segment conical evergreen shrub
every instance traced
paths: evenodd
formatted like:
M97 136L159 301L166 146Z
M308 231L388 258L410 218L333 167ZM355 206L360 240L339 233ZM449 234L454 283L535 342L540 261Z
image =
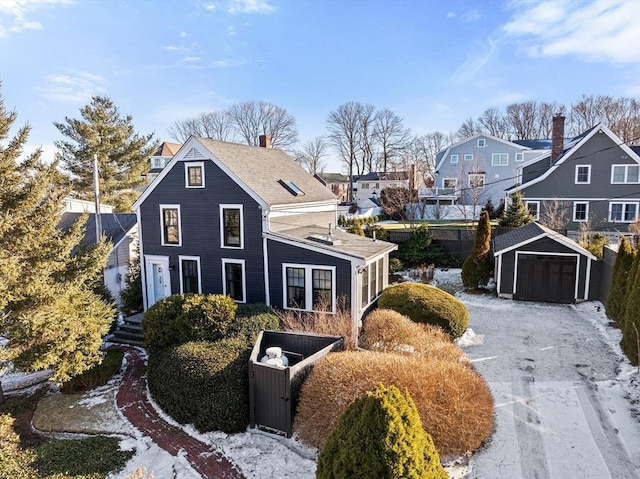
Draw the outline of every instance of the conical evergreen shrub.
M623 337L621 342L621 346L623 351L633 365L640 365L640 249L636 250L632 268L628 280L626 308L625 308L623 324Z
M463 264L461 272L464 288L477 288L479 284L486 284L489 279L493 266L492 258L490 254L491 240L491 227L489 215L488 211L482 211L476 232L472 251Z
M620 241L617 255L614 264L612 274L612 279L606 305L606 314L613 320L623 329L624 315L626 309L627 295L627 285L629 282L629 274L633 261L633 252L631 246L625 237L623 236Z
M396 386L386 387L380 383L374 391L355 401L349 406L341 417L337 427L328 439L318 458L317 479L446 479L448 475L441 466L439 457L431 437L422 427L416 406L408 393L403 394Z
M516 192L510 196L511 201L504 213L500 218L499 225L503 227L520 227L533 222L534 218L524 204L522 193Z

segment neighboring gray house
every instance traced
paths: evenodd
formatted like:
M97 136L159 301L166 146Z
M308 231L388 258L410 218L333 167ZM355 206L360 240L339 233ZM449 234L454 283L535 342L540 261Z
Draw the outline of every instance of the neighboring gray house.
M507 190L508 194L521 190L527 206L537 219L543 218L555 209L555 216L563 216L562 221L568 231L578 230L581 224L589 223L589 230L627 232L629 224L637 220L640 209L640 152L638 147L631 147L626 144L604 125L597 125L567 142L561 142L563 126L554 134L552 149L519 166L516 184ZM556 117L560 121L563 125L564 118Z
M436 155L436 165L434 177L434 187L422 190L420 198L430 204L451 204L484 206L490 199L495 207L505 198L504 189L513 183L518 166L530 158L539 155L541 151L484 133L479 133L466 139L453 144Z
M591 288L593 266L597 258L574 241L544 226L534 222L496 237L492 246L495 262L496 291L499 296L519 300L568 303L598 298L597 288Z
M102 233L113 245L108 257L103 276L104 285L108 288L117 304L121 305L120 295L125 286L129 263L133 258L137 257L138 249L136 242L138 236L137 219L135 214L113 213L103 213L99 216L102 227ZM87 214L86 228L82 244L86 246L96 245L95 213ZM82 213L72 212L64 212L58 227L65 232L81 217Z
M311 311L324 307L335 312L340 298L344 296L353 318L357 321L388 283L388 255L397 245L345 233L336 229L338 198L318 180L303 169L290 157L280 150L229 143L191 136L133 206L138 218L144 301L145 309L164 297L185 292L227 294L239 303L264 303L278 308ZM264 137L261 144L269 145Z

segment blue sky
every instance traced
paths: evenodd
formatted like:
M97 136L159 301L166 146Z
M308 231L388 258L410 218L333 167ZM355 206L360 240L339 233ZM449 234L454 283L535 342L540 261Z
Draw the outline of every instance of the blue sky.
M31 124L30 148L43 146L45 160L53 157L53 142L62 138L52 122L79 117L79 108L87 104L93 94L110 96L123 114L132 115L135 128L140 133L155 132L157 139L171 141L166 131L173 121L249 100L267 101L287 109L296 119L302 142L325 133L328 113L349 100L394 110L416 134L455 131L466 118L475 118L487 108L528 100L557 101L568 105L586 94L640 97L640 0L573 1L547 0L502 1L374 0L77 0L0 0L0 68L1 92L7 108L18 110L18 124ZM341 163L330 158L327 171L339 171Z

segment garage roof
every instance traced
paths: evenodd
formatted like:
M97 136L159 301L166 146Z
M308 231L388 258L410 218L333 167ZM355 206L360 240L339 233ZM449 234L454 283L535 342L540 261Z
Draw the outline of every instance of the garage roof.
M534 222L496 237L493 241L493 246L494 256L498 256L506 252L513 250L537 240L546 237L558 242L582 255L586 256L593 260L597 259L596 257L573 240L536 222Z

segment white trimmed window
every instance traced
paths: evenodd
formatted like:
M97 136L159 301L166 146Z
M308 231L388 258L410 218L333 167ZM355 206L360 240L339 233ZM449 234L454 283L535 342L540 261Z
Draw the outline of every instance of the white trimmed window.
M185 164L185 188L205 188L204 167L204 162L190 162Z
M453 163L458 163L459 155L457 154L452 154L450 157L450 162Z
M574 202L573 209L573 222L585 222L588 220L589 208L589 202Z
M480 148L484 148L486 145L486 140L484 138L481 138L477 139L477 147Z
M493 153L492 156L492 166L508 166L508 162L509 154L507 153Z
M640 165L612 165L611 182L613 184L636 184L640 183Z
M464 154L464 161L472 161L473 159L473 155L471 154Z
M538 201L525 201L525 205L530 214L533 216L536 221L539 220L540 206L540 202Z
M522 162L523 160L523 153L521 152L519 153L515 153L515 161L518 162Z
M161 203L160 208L161 236L161 244L165 246L181 246L181 228L180 205L162 205Z
M591 165L575 165L575 184L590 184L591 172Z
M457 184L457 178L443 178L443 183L442 187L445 188L456 188Z
M201 283L200 257L194 256L179 256L180 288L180 294L189 293L202 294Z
M331 266L293 264L285 263L283 267L283 304L286 309L294 309L306 311L324 311L335 312L335 299L336 295L335 286L335 267Z
M474 173L470 173L469 175L468 182L468 187L471 188L483 188L485 184L485 174Z
M616 222L627 223L634 222L638 217L638 203L634 202L610 202L609 207L609 222Z
M233 259L224 259L223 257L222 262L223 288L223 294L228 296L238 303L246 303L246 285L245 260Z
M220 204L220 221L221 243L221 248L228 248L241 249L244 247L243 220L243 205Z

